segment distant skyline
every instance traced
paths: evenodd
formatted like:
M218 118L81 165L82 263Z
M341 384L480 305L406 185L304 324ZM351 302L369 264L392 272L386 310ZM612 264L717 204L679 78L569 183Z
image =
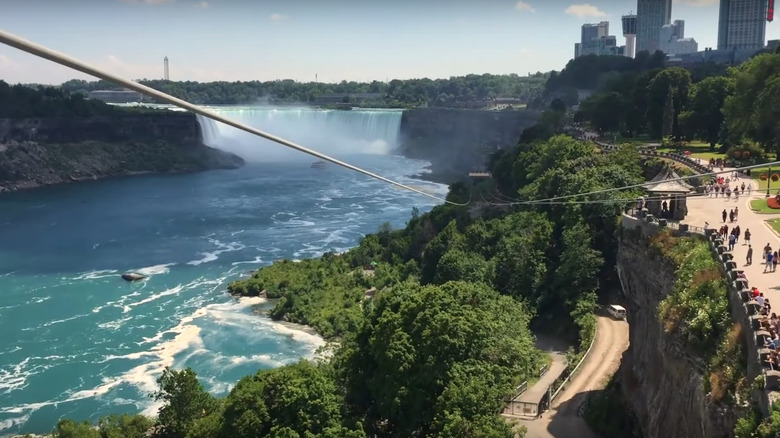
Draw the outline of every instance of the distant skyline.
M618 45L624 44L619 17L636 11L636 1L616 0L565 2L557 0L393 0L209 0L0 0L0 29L7 31L130 79L163 78L163 57L170 58L170 80L216 81L292 79L302 81L336 82L420 78L445 78L473 73L520 74L562 69L573 56L574 43L579 41L581 24L610 21L610 34L618 36ZM85 75L0 44L0 79L10 82L57 84L70 79L94 79ZM686 35L697 39L700 49L717 46L718 0L673 0L672 20L686 20ZM780 39L780 24L767 22L767 39Z

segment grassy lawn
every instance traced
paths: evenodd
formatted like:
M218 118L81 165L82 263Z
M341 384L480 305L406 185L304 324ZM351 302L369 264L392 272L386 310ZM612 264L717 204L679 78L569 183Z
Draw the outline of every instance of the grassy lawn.
M780 218L778 219L773 219L765 221L772 227L772 228L776 233L780 234Z
M751 178L757 182L760 189L766 190L767 186L767 180L770 184L770 194L774 195L779 188L780 190L780 181L771 181L771 179L767 179L766 181L760 181L760 175L764 173L768 173L769 168L765 167L761 167L759 168L751 169ZM776 166L772 168L772 174L776 173L780 174L780 166Z
M659 147L657 152L679 152L690 151L692 157L707 160L711 158L725 158L725 154L717 152L718 146L716 146L715 151L712 151L709 144L701 142L691 142L681 148L669 147Z
M750 207L753 211L757 213L770 214L780 214L780 209L773 209L768 206L765 198L761 199L750 200Z

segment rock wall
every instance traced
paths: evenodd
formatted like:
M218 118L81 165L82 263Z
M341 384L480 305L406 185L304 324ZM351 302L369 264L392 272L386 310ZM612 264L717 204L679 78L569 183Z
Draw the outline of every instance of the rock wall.
M405 156L432 161L433 178L446 182L452 182L465 176L470 171L483 167L490 154L496 150L515 146L525 128L532 126L538 121L539 113L530 110L504 111L491 111L426 108L404 111L401 122L401 151Z
M186 172L220 168L237 168L244 164L240 157L204 145L201 141L200 127L194 114L172 111L130 112L126 114L103 117L77 118L0 119L0 192L82 180L154 172Z
M676 267L672 262L650 249L646 237L658 231L650 228L656 227L636 219L624 217L622 234L618 254L618 270L623 290L630 328L630 346L624 354L619 372L624 396L638 420L644 437L651 438L684 437L690 438L732 437L735 419L733 413L721 411L709 398L704 389L703 382L706 363L701 358L687 351L682 342L666 334L659 319L658 305L674 287Z

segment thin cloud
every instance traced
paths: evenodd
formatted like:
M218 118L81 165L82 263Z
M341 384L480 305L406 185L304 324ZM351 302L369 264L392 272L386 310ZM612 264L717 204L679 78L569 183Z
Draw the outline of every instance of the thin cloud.
M205 1L201 1L201 2L195 4L194 7L198 8L205 9L209 7L209 3Z
M590 17L595 18L601 17L605 17L608 15L606 13L598 9L597 7L587 3L582 4L574 4L569 6L565 11L566 14L577 16L579 18L586 18Z
M522 12L529 12L534 13L535 9L529 4L523 1L518 1L515 6L515 10Z
M287 17L281 14L275 13L269 16L269 19L272 21L280 21L285 19Z

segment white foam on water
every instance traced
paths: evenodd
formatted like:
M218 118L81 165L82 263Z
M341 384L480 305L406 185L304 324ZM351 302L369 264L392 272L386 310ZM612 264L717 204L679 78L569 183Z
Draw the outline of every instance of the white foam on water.
M169 263L167 264L163 264L146 267L134 270L132 271L146 276L166 274L170 271L170 267L175 265L175 263Z
M231 263L232 266L234 266L242 264L255 264L253 265L262 264L263 260L261 256L256 256L253 260L249 261L240 261Z
M209 239L210 242L218 247L217 250L210 252L200 252L199 255L204 256L200 259L187 262L188 265L196 266L214 261L218 259L220 254L227 252L239 251L245 248L246 246L238 242L223 243L215 239Z
M113 330L117 330L123 326L125 322L132 320L134 318L129 316L129 317L119 319L98 324L98 327L102 329Z
M72 278L69 278L69 280L88 280L104 278L109 277L114 277L118 272L117 270L109 269L103 270L97 270L84 273Z
M134 307L158 300L159 299L166 296L179 294L183 289L184 291L185 286L180 284L175 287L166 290L159 293L154 294L142 300L128 304L123 306L123 313L127 313Z

